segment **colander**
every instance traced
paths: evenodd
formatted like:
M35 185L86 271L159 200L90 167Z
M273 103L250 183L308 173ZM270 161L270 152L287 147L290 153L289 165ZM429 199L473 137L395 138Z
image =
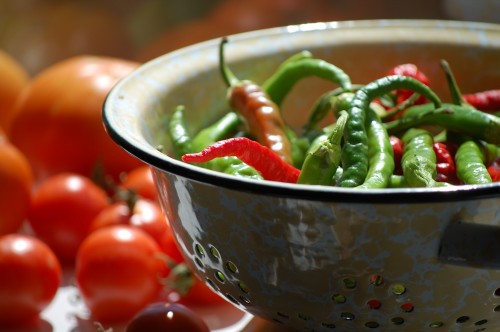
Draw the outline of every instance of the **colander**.
M163 209L175 233L179 246L192 270L218 293L240 309L288 328L308 331L500 331L500 185L459 186L447 188L363 190L245 180L214 172L180 162L167 155L171 145L166 136L166 122L170 113L178 103L186 105L188 128L194 132L210 123L227 111L224 85L219 78L217 52L218 40L212 40L167 54L146 64L117 84L108 97L104 107L104 123L111 137L127 151L151 165ZM343 68L356 83L370 81L394 65L406 62L416 63L429 76L435 90L443 97L447 90L438 60L445 58L454 67L463 92L485 90L500 83L500 26L492 24L465 22L406 20L319 23L271 29L231 36L225 54L236 75L260 82L285 58L304 49ZM333 87L318 79L309 79L297 85L283 106L284 115L293 126L303 124L308 115L305 111L322 92Z

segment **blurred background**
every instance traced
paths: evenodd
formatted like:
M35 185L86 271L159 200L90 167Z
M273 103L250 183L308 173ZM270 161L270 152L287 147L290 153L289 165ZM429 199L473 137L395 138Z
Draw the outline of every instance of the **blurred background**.
M500 23L500 0L424 0L416 1L394 0L251 0L71 0L0 0L0 48L10 54L27 69L30 75L34 75L49 65L71 56L81 54L107 55L143 62L175 49L204 40L224 35L252 30L284 25L318 21L409 18L468 20Z

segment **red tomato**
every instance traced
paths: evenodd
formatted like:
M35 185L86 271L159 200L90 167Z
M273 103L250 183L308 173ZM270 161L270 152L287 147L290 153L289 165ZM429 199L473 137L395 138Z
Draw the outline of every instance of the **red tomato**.
M31 197L31 193L34 177L30 164L23 154L3 136L0 135L0 229L0 235L16 232L20 228L26 217Z
M119 185L125 189L132 190L135 192L141 197L152 200L157 200L158 196L150 166L146 165L143 165L127 173Z
M41 239L48 244L60 259L66 262L73 262L79 246L88 233L92 221L103 209L109 205L109 200L105 191L89 179L83 176L71 173L62 173L45 179L34 191L28 213L28 220L35 234Z
M126 328L126 332L162 331L177 332L183 332L187 331L192 332L209 332L209 328L200 316L199 316L189 308L181 304L175 303L155 303L150 305L136 315L130 322Z
M9 54L2 50L0 50L0 127L7 130L14 115L15 105L18 97L23 89L28 83L29 79L29 75L21 64Z
M129 226L110 226L94 231L84 240L78 252L75 271L76 281L84 302L90 310L92 317L103 323L122 321L130 319L158 297L163 287L159 279L166 275L166 267L163 262L158 256L160 249L154 240L146 233L140 229Z
M60 62L46 69L34 77L19 99L17 114L12 123L9 136L11 140L29 159L37 177L43 178L59 172L75 172L89 177L98 165L103 167L105 172L117 180L120 173L130 171L143 163L120 148L107 134L102 123L102 107L106 96L116 82L136 68L138 63L115 58L91 56L77 56Z
M53 299L61 282L62 274L60 264L52 251L41 241L31 236L16 234L11 234L0 237L0 326L24 324L28 324L37 319L40 312L46 308Z
M164 238L169 230L166 220L159 206L156 202L141 198L131 203L131 207L127 201L120 201L113 203L101 211L93 220L89 228L91 232L103 227L114 225L127 225L136 227L141 229L153 237L158 244L162 243Z

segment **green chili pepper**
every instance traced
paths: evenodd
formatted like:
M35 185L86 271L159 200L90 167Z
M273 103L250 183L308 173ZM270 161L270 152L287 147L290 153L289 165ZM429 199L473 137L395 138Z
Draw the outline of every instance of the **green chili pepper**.
M242 119L237 113L233 112L229 112L224 114L221 118L211 125L202 129L193 137L192 142L192 147L193 151L201 151L206 147L218 141L232 136L239 128L243 123Z
M402 140L404 145L404 149L401 163L404 177L410 187L435 187L449 185L442 182L438 182L435 180L437 175L436 164L436 156L433 147L433 137L427 130L415 128L411 128L403 135Z
M366 113L372 100L381 95L387 94L391 91L398 89L406 89L411 90L424 96L433 102L436 107L441 107L441 102L439 98L429 87L412 77L394 75L381 78L372 82L355 92L351 100L346 100L349 117L344 132L344 145L342 153L342 160L343 174L340 182L340 186L345 187L355 187L361 185L364 181L368 172L369 157L368 154L368 141L365 123ZM348 98L343 94L343 98Z
M343 132L348 116L347 112L342 111L333 128L329 134L321 137L321 138L314 142L307 154L298 179L298 183L307 184L330 185L333 183L335 173L340 164L341 148L341 141L343 136Z
M352 87L350 78L343 70L328 62L317 58L303 58L295 61L288 61L284 63L264 82L262 86L269 96L277 105L281 104L289 92L296 83L303 78L312 76L319 77L337 84L345 91L350 91Z
M495 144L500 144L500 118L488 113L462 106L451 104L443 104L441 108L436 109L434 105L430 104L425 104L410 107L406 110L404 115L399 119L384 124L390 133L396 133L401 132L409 128L424 125L430 125L439 126L445 129L461 133L468 136Z
M485 159L484 155L479 145L471 139L461 144L460 145L455 155L455 161L458 178L466 184L478 184L491 183L492 181L491 176L490 176L484 163Z
M388 186L390 188L405 188L409 187L409 186L404 176L402 175L393 174L392 176L391 174L390 180Z
M392 175L394 173L395 165L393 149L388 134L379 117L370 107L367 113L367 124L366 122L368 141L369 167L366 179L358 188L368 189L375 188L384 188L388 186Z
M173 147L173 152L176 158L180 159L184 154L193 152L192 147L192 142L185 125L185 117L184 119L185 105L178 105L173 111L168 124L168 131Z

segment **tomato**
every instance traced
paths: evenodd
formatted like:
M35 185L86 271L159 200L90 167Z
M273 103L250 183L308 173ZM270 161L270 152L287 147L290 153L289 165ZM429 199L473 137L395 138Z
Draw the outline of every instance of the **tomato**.
M148 199L156 201L158 198L158 196L150 166L144 165L136 168L127 173L121 181L120 186L126 189L135 191L139 196Z
M125 332L163 331L176 332L183 332L187 331L192 332L209 332L209 328L201 317L188 307L177 303L155 303L150 305L137 314L129 323L126 328Z
M26 218L31 198L31 191L34 180L33 172L27 158L12 144L5 137L0 135L0 235L16 232L21 226Z
M89 177L98 165L103 166L104 172L117 180L120 173L129 171L144 164L120 148L106 133L102 121L102 107L106 96L116 82L136 68L138 63L115 58L82 55L67 59L48 68L35 76L20 97L16 114L11 126L9 136L11 140L29 159L37 177L42 178L61 172L75 172Z
M34 191L28 213L28 220L35 234L41 239L48 244L60 259L65 262L73 262L80 244L87 235L92 221L103 209L109 205L109 199L105 191L88 178L74 173L62 173L45 179Z
M159 206L156 202L141 198L133 202L119 201L113 203L101 211L93 220L90 226L90 232L100 228L112 225L127 225L136 227L141 229L154 238L160 246L170 231L165 218Z
M12 56L6 52L0 49L0 127L6 130L10 127L10 123L14 115L15 105L17 99L24 87L28 84L29 76L27 72L21 64Z
M149 304L157 299L163 287L158 278L166 276L166 266L158 256L160 249L152 237L143 231L135 227L118 225L101 228L91 233L83 242L78 252L75 271L76 281L84 302L89 309L93 318L103 323L115 322L128 320Z
M0 237L0 326L28 324L36 320L40 312L45 309L54 298L62 279L61 265L50 248L41 241L31 236L18 234L10 234Z

